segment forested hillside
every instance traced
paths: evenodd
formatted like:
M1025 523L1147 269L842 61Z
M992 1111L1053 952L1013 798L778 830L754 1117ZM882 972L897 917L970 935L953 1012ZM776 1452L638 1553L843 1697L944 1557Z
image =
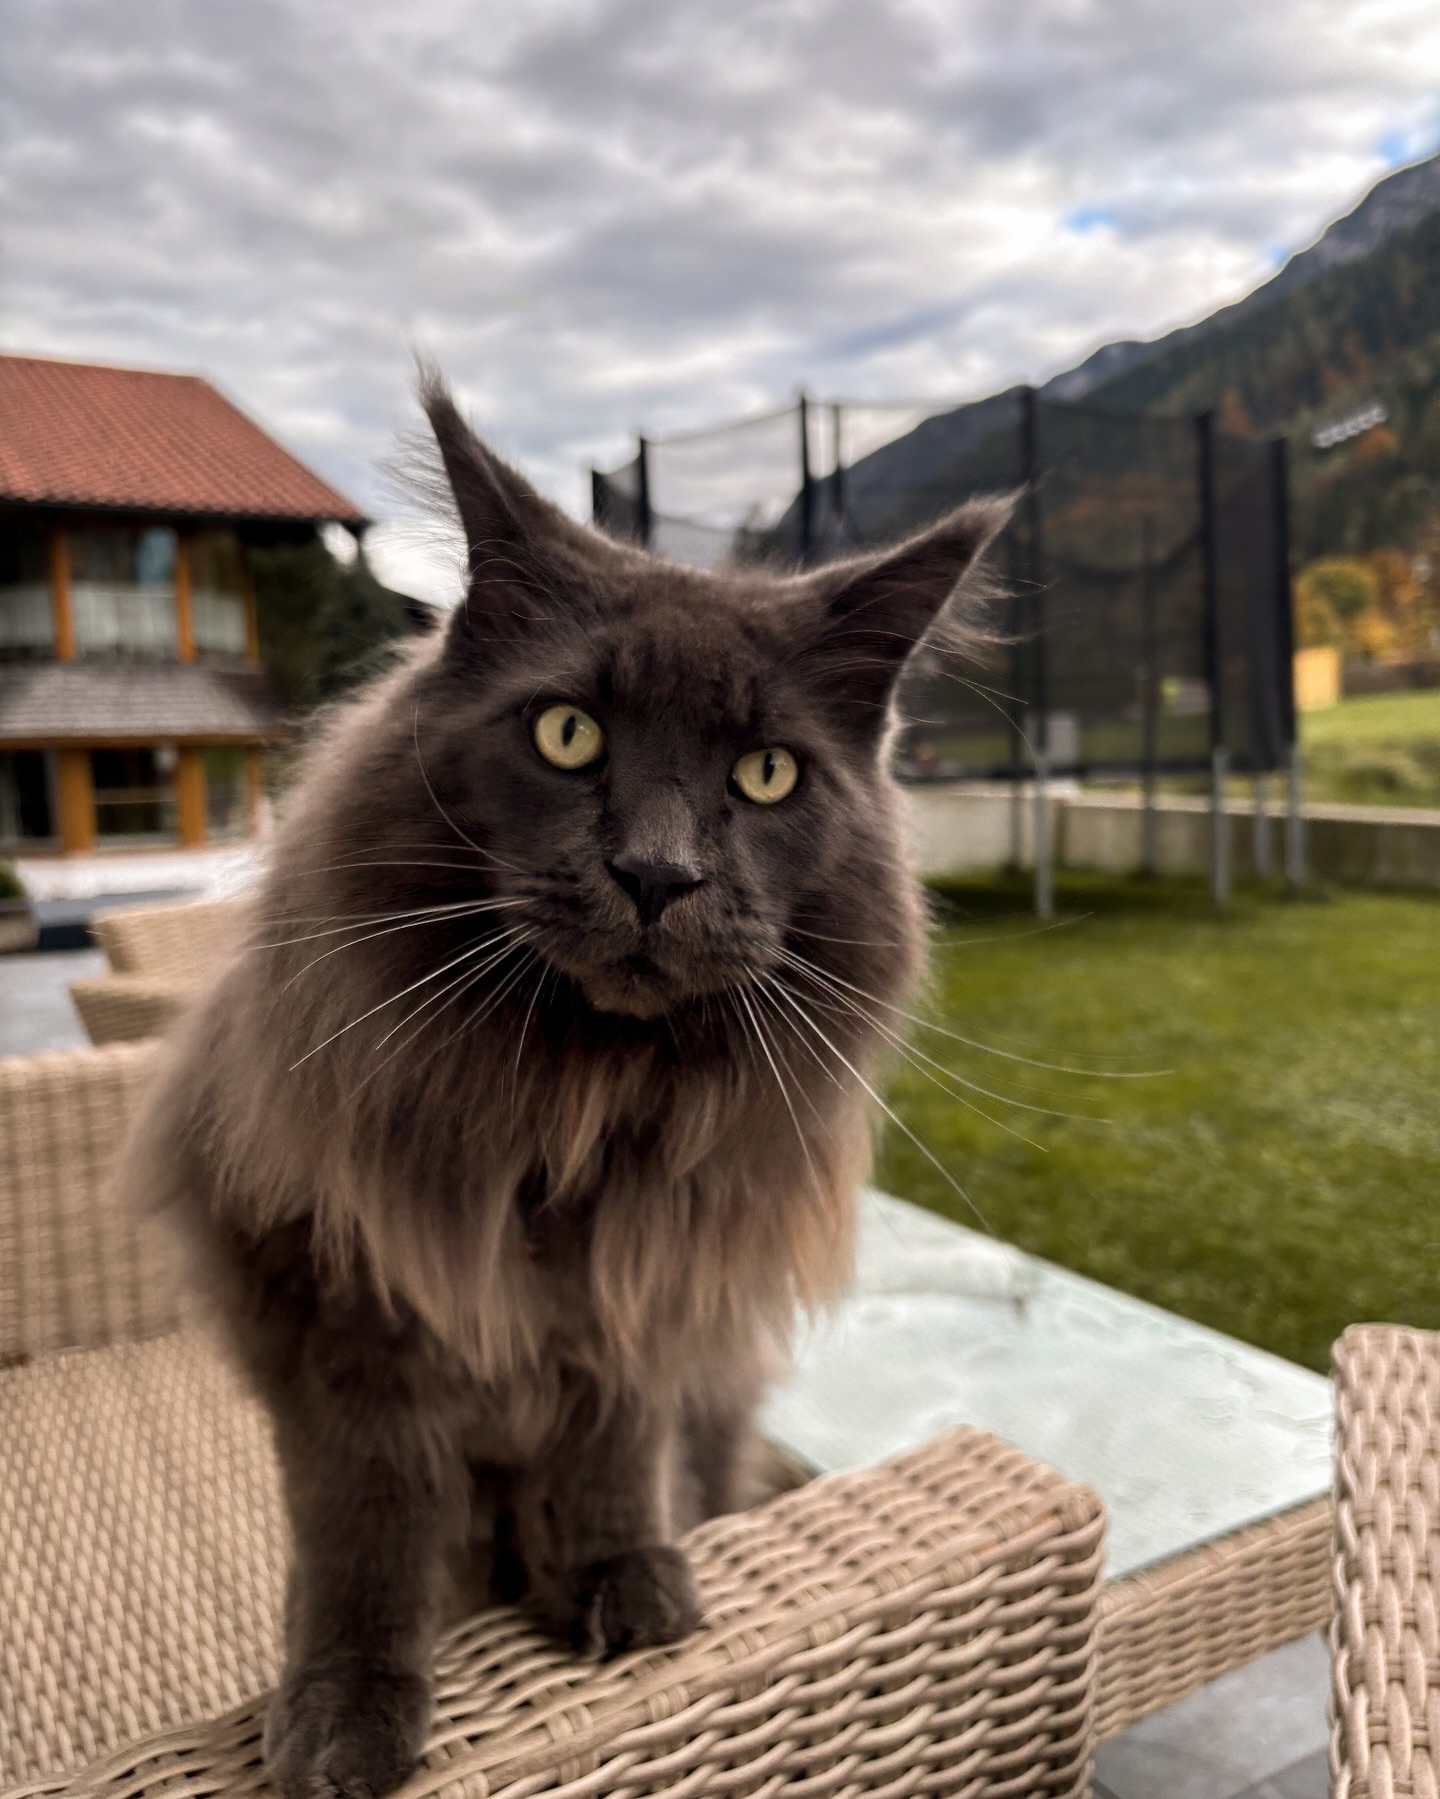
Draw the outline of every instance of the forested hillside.
M1296 563L1397 551L1440 564L1440 156L1386 177L1349 213L1257 290L1225 308L1150 342L1127 340L1109 344L1040 387L1041 398L1116 411L1185 416L1213 408L1224 431L1289 437L1294 477ZM847 475L847 512L861 537L884 537L931 515L967 488L978 452L995 463L998 443L1008 444L1018 394L1012 390L934 417L856 463ZM1387 415L1382 423L1326 448L1316 448L1311 434L1378 405ZM1003 486L1019 478L1006 467L994 479Z
M1085 403L1127 412L1187 414L1214 407L1223 430L1290 435L1295 481L1294 543L1300 559L1389 548L1436 552L1440 535L1440 211L1388 236L1365 257L1344 264L1227 325L1167 349L1091 391ZM1385 422L1329 449L1316 449L1311 432L1377 402L1386 409Z

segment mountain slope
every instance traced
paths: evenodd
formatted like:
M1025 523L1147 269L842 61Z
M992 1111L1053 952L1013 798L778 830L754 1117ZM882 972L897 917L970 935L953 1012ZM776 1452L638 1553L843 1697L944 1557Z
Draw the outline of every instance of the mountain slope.
M1303 557L1387 546L1421 548L1440 525L1440 209L1390 234L1366 255L1337 266L1218 330L1177 343L1087 394L1086 404L1110 410L1178 415L1215 408L1226 430L1290 436L1294 474L1296 548ZM1311 437L1316 428L1378 403L1387 413L1384 423L1340 445L1319 450Z
M1440 208L1440 158L1440 153L1380 180L1347 215L1329 225L1316 243L1290 257L1279 272L1245 297L1188 326L1179 327L1153 340L1124 340L1101 347L1077 367L1052 378L1039 390L1048 398L1074 402L1138 366L1245 320L1280 298L1337 268L1367 256L1394 231L1402 230Z
M1216 408L1222 430L1291 436L1295 499L1294 538L1299 558L1387 546L1440 551L1440 155L1388 177L1270 281L1236 304L1151 342L1111 344L1038 390L1043 398L1119 412L1183 415ZM1009 464L1014 389L933 418L857 463L847 475L847 510L861 537L886 537L932 513L973 483L979 445L990 436L995 486L1017 479ZM1389 416L1380 427L1323 452L1311 443L1312 429L1378 402Z

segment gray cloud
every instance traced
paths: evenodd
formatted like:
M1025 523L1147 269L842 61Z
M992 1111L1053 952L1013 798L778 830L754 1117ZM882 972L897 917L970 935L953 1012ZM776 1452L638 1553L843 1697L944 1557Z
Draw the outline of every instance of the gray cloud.
M619 453L629 430L692 424L782 397L801 379L829 392L962 396L1062 366L1108 336L1152 332L1232 297L1264 273L1277 247L1303 244L1405 145L1425 149L1436 124L1440 21L1430 1L1216 0L1201 9L1162 0L634 0L542 0L520 9L489 0L247 0L243 6L199 6L180 0L10 0L0 102L0 341L10 347L204 369L370 508L391 504L375 467L409 419L409 345L437 353L484 425L567 503L580 503L582 462Z

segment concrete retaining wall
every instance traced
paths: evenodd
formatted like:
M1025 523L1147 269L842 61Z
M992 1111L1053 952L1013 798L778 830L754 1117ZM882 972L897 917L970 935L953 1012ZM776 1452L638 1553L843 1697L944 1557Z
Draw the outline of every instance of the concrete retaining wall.
M1363 885L1440 888L1440 810L1311 804L1304 809L1308 868L1312 876ZM919 866L925 875L964 874L1000 868L1012 861L1012 799L1009 789L977 784L938 783L908 788ZM1057 866L1117 873L1131 872L1141 865L1142 808L1138 796L1051 790ZM1156 804L1156 856L1159 873L1200 875L1208 871L1211 829L1208 799L1167 795ZM1255 873L1256 825L1251 807L1233 809L1228 817L1233 870L1240 879ZM1284 806L1272 802L1266 814L1272 872L1283 867ZM1022 790L1020 865L1033 866L1033 794Z

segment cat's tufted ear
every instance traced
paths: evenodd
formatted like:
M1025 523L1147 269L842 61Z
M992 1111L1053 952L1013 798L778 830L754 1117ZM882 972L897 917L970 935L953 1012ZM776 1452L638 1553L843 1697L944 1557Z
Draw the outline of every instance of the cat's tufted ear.
M969 501L922 533L891 548L838 564L805 578L807 617L799 659L826 696L864 734L882 732L890 715L889 701L904 665L923 640L959 649L978 635L974 621L989 592L976 568L987 547L1004 526L1014 507L1014 496Z
M467 545L468 592L451 625L452 644L479 640L490 645L525 634L528 628L563 617L565 590L573 587L579 527L479 439L464 420L439 374L423 367L418 394L431 426Z

